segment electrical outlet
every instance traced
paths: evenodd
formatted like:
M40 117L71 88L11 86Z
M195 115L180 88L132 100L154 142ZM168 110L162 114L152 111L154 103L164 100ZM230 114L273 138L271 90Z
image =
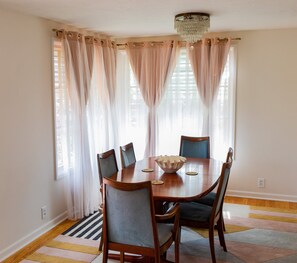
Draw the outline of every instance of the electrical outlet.
M265 186L265 179L263 178L258 178L257 183L257 187L260 188L264 188Z
M46 219L47 215L47 208L48 207L45 206L41 207L41 218L42 220Z

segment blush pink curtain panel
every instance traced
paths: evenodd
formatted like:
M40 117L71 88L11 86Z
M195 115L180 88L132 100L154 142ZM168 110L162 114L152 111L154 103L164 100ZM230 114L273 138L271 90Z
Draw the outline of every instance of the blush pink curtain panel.
M179 48L177 41L165 41L160 43L150 42L145 42L141 44L127 43L126 49L132 69L141 91L141 93L149 110L148 115L148 123L147 140L144 156L152 156L156 154L157 134L158 125L157 114L157 109L165 90L167 81L170 77L174 68Z
M217 93L219 87L220 81L225 65L231 44L231 38L221 40L217 38L210 39L206 38L193 44L187 43L187 51L188 55L193 71L199 94L200 94L204 107L203 128L202 135L209 135L209 111L212 105L214 99Z

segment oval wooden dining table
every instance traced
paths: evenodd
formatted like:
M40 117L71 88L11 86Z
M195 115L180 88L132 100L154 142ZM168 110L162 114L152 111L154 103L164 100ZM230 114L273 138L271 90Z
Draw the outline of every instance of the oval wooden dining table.
M187 159L182 168L175 173L172 174L164 172L155 161L157 157L151 157L138 161L134 164L127 167L117 172L112 178L113 179L118 181L131 183L145 181L152 181L157 180L163 182L163 184L153 185L153 196L155 201L171 201L175 202L190 201L201 197L212 191L220 175L222 162L214 159L186 158ZM197 172L197 175L188 175L187 172ZM144 172L145 168L154 170L150 172Z
M111 177L112 179L123 182L132 183L146 181L162 181L162 184L152 184L153 196L155 203L155 211L157 214L164 213L166 210L164 203L190 201L201 197L213 190L220 175L222 162L214 159L186 158L187 159L182 168L175 173L172 174L164 172L155 161L157 157L150 157L139 161L119 171ZM154 262L150 259L142 256L129 255L125 255L125 262ZM119 254L110 253L108 257L111 259L119 260ZM187 172L197 172L197 175L188 175ZM151 170L149 173L142 170Z

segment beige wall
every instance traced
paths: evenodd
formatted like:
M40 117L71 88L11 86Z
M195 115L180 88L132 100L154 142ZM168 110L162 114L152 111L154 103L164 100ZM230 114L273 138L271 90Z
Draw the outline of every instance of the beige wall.
M65 217L66 205L64 194L63 180L56 181L54 173L53 115L52 99L51 48L51 27L47 21L35 18L8 12L0 9L0 119L1 123L0 134L0 238L0 260L50 227ZM48 215L47 220L41 220L41 209L43 205L47 205Z
M54 180L54 159L51 57L51 23L40 19L0 10L0 119L1 123L0 136L0 209L1 213L0 220L0 260L65 217L66 205L64 195L63 180L58 181ZM230 181L228 194L255 197L297 201L296 181L297 147L297 29L282 30L235 32L229 35L243 38L238 43L238 70L235 161ZM265 177L267 186L262 189L256 187L257 177ZM41 221L40 208L46 204L48 210L48 219Z
M297 178L297 64L297 28L288 30L277 30L234 32L230 36L239 37L243 38L238 43L238 67L237 90L236 132L235 161L228 190L228 195L234 195L283 200L297 201L297 192L296 188ZM257 188L257 178L265 178L265 188ZM225 36L229 34L221 34Z

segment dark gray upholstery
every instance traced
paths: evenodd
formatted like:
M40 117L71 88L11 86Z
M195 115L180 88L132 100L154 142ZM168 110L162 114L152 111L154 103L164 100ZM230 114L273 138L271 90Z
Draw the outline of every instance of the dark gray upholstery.
M173 228L173 224L157 223L158 237L159 241L159 245L162 246L165 242L169 240L169 239L172 235Z
M108 232L108 238L110 242L121 243L138 246L154 248L152 218L150 206L150 197L148 189L144 189L132 191L124 191L113 188L107 185L106 188L106 201ZM160 245L161 245L168 241L172 235L172 231L173 227L172 224L157 224L158 234Z
M103 178L104 177L108 177L108 178L118 171L118 169L115 161L115 157L112 155L111 155L104 159L100 159L101 170Z
M108 237L111 242L122 243L133 245L149 247L154 247L153 234L151 219L150 202L148 190L144 189L133 191L123 191L112 188L107 185L106 190L107 209L108 227Z
M194 202L190 202L188 203L180 203L180 218L182 219L200 222L209 222L212 210L212 207L206 205L200 204Z
M209 193L203 197L198 199L193 202L195 202L206 205L210 206L214 206L213 205L216 195L216 193L215 192L211 192Z
M195 141L182 140L181 144L180 155L185 157L200 158L209 158L208 154L209 152L209 141L201 141L193 142Z
M134 148L132 147L130 148L129 148L125 150L121 149L121 151L123 163L122 165L124 168L136 162L135 154L134 152Z
M224 174L223 180L224 181L220 182L221 190L216 194L216 198L219 200L216 200L218 205L217 204L215 214L218 214L221 209L222 211L223 201L224 203L224 198L227 187L228 182L230 174L231 168L226 168Z

